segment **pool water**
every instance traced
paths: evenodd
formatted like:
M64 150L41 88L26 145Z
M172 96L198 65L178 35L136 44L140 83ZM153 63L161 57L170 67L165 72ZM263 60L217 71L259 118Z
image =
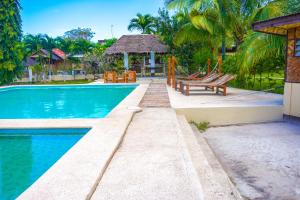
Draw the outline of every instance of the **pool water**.
M88 129L34 129L10 130L0 129L0 200L7 200L14 199L24 191L33 183L58 160L63 155L85 134L90 130Z
M0 103L1 107L0 112L0 119L60 119L64 118L68 119L73 118L103 118L125 98L129 94L135 89L137 85L92 85L87 85L85 86L81 85L79 86L19 86L0 89Z

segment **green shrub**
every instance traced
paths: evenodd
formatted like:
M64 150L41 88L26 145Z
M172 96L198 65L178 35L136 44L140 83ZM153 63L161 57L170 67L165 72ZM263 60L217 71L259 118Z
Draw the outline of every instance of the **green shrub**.
M191 124L195 125L200 132L202 133L206 131L209 127L209 124L211 123L207 122L202 122L198 123L194 121L192 121Z

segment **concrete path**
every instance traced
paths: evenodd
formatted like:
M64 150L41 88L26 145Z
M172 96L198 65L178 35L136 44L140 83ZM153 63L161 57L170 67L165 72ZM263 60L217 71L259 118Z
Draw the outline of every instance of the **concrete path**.
M95 200L124 200L139 199L143 200L152 199L164 200L168 199L173 200L193 200L202 199L202 189L196 173L186 149L183 139L180 137L178 124L175 112L170 108L146 108L140 113L136 114L127 131L124 141L112 160L92 197Z

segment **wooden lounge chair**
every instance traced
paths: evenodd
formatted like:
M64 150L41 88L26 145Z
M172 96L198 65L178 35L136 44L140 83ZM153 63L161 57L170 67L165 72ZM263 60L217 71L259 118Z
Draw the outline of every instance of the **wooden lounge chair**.
M135 83L136 81L136 71L128 71L126 74L125 78L125 82L128 83Z
M175 79L182 80L190 80L200 77L198 76L202 74L201 73L200 71L197 72L192 74L185 77L178 77Z
M216 73L213 73L209 74L205 76L202 78L194 79L189 81L196 81L200 83L200 82L203 83L207 83L211 82L215 80L221 76L221 74ZM179 84L179 91L182 92L183 92L183 86L185 81L180 80L179 82L178 80L178 83L176 81L175 90L178 90L178 86Z
M175 82L175 90L178 90L179 87L177 86L179 86L181 81L194 80L199 80L203 78L199 78L199 75L202 73L198 71L199 72L197 72L186 77L176 77Z
M227 94L227 83L232 80L235 79L235 76L230 74L225 74L227 75L224 75L212 82L206 83L201 82L197 81L187 81L182 83L183 85L183 86L182 90L185 95L189 96L191 87L204 87L205 89L210 88L217 88L217 94L221 92L225 97Z
M104 83L116 83L117 81L117 73L113 71L106 71L104 74Z

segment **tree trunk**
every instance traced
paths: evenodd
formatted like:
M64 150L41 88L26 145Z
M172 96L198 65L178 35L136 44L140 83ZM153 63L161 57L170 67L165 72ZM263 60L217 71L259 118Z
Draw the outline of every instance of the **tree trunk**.
M226 53L226 41L225 36L226 38L225 33L223 33L222 36L222 61L226 60L225 59Z

